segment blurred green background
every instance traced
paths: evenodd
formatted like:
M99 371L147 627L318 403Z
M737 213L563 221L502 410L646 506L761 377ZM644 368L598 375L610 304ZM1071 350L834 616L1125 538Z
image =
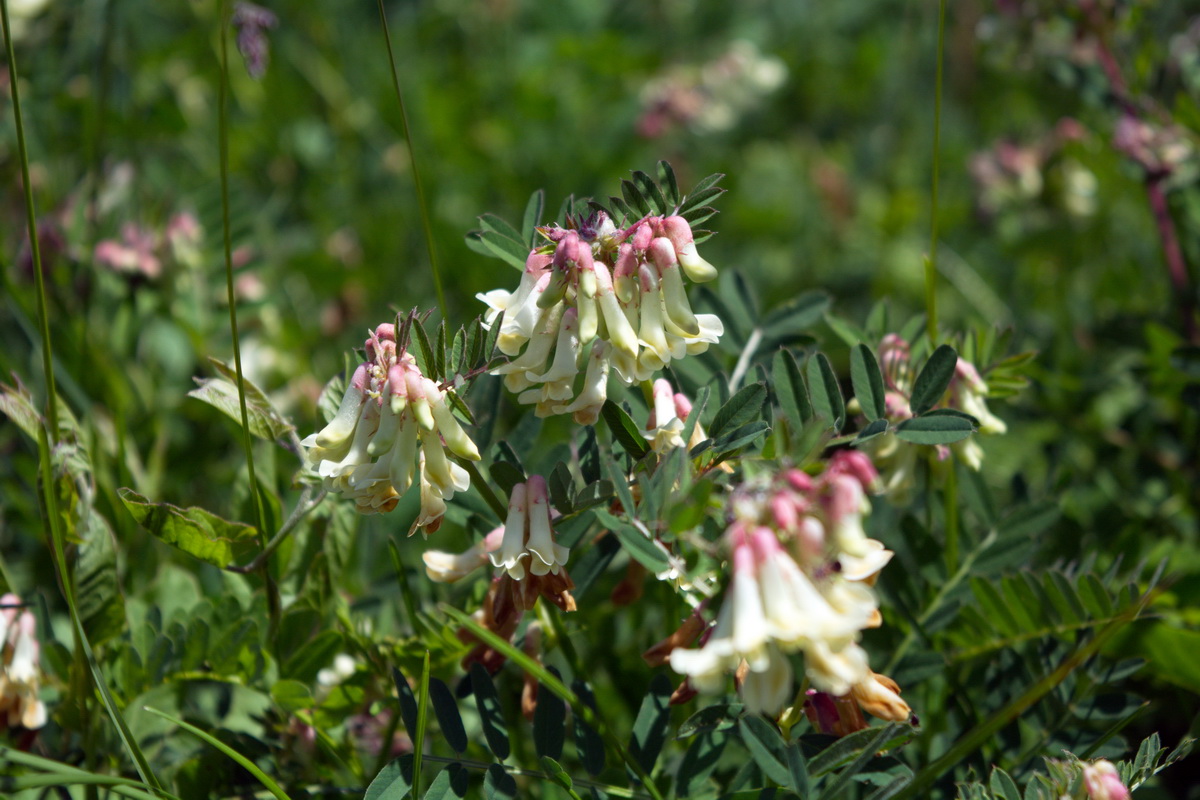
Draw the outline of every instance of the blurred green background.
M532 190L545 188L549 214L569 195L606 197L630 171L669 159L685 187L713 171L727 174L715 235L701 250L718 268L743 272L769 308L806 289L827 289L842 317L858 318L885 296L901 318L923 310L923 256L929 249L937 26L936 2L779 0L775 2L437 0L388 3L389 23L452 320L463 323L483 309L474 293L516 285L514 270L469 251L462 237L487 210L517 222ZM1196 723L1200 685L1200 544L1197 540L1198 356L1188 347L1140 166L1113 143L1123 116L1103 67L1100 40L1114 53L1146 128L1142 143L1167 173L1162 183L1188 268L1193 306L1200 251L1200 15L1197 2L1106 2L1092 20L1074 2L959 0L948 5L940 150L938 297L943 328L1013 327L1013 351L1038 350L1033 385L1013 402L995 404L1011 433L988 441L988 481L1017 497L1059 497L1064 517L1041 545L1046 560L1095 556L1100 566L1171 558L1173 614L1132 631L1119 647L1152 660L1144 681L1163 702L1138 724L1172 742ZM246 493L229 495L242 461L238 431L218 412L185 396L210 355L230 360L218 177L219 11L214 0L35 2L13 3L16 45L62 394L75 413L93 423L99 506L131 537L139 535L110 490L129 484L153 498L235 514ZM244 356L250 376L274 394L304 435L318 426L315 396L369 329L401 309L434 306L430 263L376 5L327 1L275 5L265 74L256 80L230 46L231 217ZM5 295L0 313L0 367L43 395L13 119L6 109L0 141ZM32 451L13 425L0 426L0 548L14 583L53 585L41 548ZM276 486L288 487L293 463L270 449L263 468ZM199 221L196 239L167 228L181 212ZM149 578L131 563L121 578L132 592ZM121 256L99 257L108 241Z

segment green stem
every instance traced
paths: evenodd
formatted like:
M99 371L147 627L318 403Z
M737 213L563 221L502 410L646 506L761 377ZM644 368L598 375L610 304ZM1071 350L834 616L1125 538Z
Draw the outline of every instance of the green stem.
M1057 668L1033 685L1014 701L977 726L959 740L944 754L921 770L904 790L896 796L896 800L927 795L927 790L940 778L949 773L951 769L993 737L1004 727L1015 720L1057 686L1119 631L1139 615L1148 599L1144 603L1109 624L1089 642L1077 649L1061 662Z
M328 493L323 488L315 498L311 497L313 486L308 486L304 490L295 508L276 533L263 549L249 564L242 566L231 564L225 567L227 571L244 574L255 572L262 568L271 555L283 542L304 517L322 503Z
M942 98L946 0L939 0L938 32L932 165L931 198L931 228L929 252L926 258L924 271L927 320L927 332L931 345L936 345L938 325L936 294L937 270L936 271L938 230L938 193L941 109Z
M250 430L241 358L233 272L229 191L228 95L229 91L227 30L228 6L227 0L222 0L219 20L220 32L220 72L218 105L220 180L222 210L223 244L226 273L227 295L242 428L250 491L252 496L260 545L269 554L264 510L256 475L253 452L253 439ZM273 641L280 615L280 601L278 589L269 571L269 564L264 559L259 567L266 591L270 624L269 638Z
M13 39L11 33L7 0L2 0L0 4L8 70L18 148L18 159L20 163L29 238L36 289L38 317L42 348L42 365L47 391L46 409L51 440L57 442L59 434L56 388L52 362L52 355L45 285L29 167L28 149L25 136L19 89L20 83L15 58Z
M534 677L547 689L565 701L571 708L576 717L597 731L609 747L618 754L627 767L631 770L654 800L664 800L663 796L640 763L632 757L625 745L616 737L600 715L584 702L566 685L535 660L508 641L485 628L469 615L444 603L441 607L443 612L468 629L475 637L503 654L520 668Z
M959 524L957 478L957 467L955 455L951 452L949 460L949 470L943 488L944 513L945 517L945 549L946 575L953 575L958 567L959 535Z
M400 109L403 132L408 149L410 164L432 271L434 286L439 308L443 319L448 319L447 309L436 252L427 201L419 169L403 96L400 84L383 0L377 0L391 71L394 88Z
M415 733L413 739L413 776L410 796L415 798L421 796L421 770L425 737L428 720L430 670L430 653L427 649L424 654L422 671L418 694L418 715Z

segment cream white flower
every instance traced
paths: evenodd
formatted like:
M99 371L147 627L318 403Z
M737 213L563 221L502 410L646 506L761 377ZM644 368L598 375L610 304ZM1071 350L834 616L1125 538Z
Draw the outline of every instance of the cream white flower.
M644 435L655 452L662 454L676 448L686 446L681 434L684 428L684 421L677 416L676 410L675 395L669 382L664 379L659 379L654 382L653 391L654 409L647 426L647 431Z
M487 328L498 325L498 347L513 360L493 370L522 404L534 405L537 416L572 413L592 423L603 401L599 384L613 373L626 384L650 379L673 360L703 352L723 335L723 324L714 314L693 314L686 293L684 273L693 281L714 278L715 270L696 254L690 226L682 217L648 217L622 232L601 212L590 218L572 221L573 229L550 227L539 230L554 244L533 249L516 292L497 290L477 295L490 308L484 317ZM575 384L586 359L586 373L581 391ZM605 342L605 348L593 347L594 342Z
M505 571L513 580L524 580L527 574L534 577L557 575L562 572L569 557L569 549L555 543L552 528L552 513L545 479L539 475L531 475L525 483L516 484L510 495L509 510L498 551L490 554L490 560L494 566Z
M422 556L429 579L441 583L454 583L489 563L489 554L499 549L502 543L505 527L499 526L462 553L457 554L434 550L426 551Z
M47 721L46 707L39 697L41 673L39 662L40 646L37 639L36 619L30 611L21 609L21 600L17 595L9 593L0 598L0 729L19 727L34 729L42 727Z
M415 467L420 488L421 510L413 529L436 530L445 512L446 501L470 486L468 472L448 458L448 452L467 460L479 460L479 451L451 411L449 392L421 372L411 354L397 351L393 324L379 325L366 342L368 361L356 369L336 414L325 428L303 440L309 462L328 490L352 498L361 514L391 511L413 482Z

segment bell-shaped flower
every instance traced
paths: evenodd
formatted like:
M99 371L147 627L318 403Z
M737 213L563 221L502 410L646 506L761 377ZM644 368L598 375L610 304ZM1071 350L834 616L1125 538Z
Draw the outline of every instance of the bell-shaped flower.
M498 526L464 552L458 554L432 550L426 551L422 556L428 578L437 583L451 583L456 582L489 563L489 554L500 548L505 530L504 526Z
M900 697L900 689L897 683L889 677L869 671L868 677L851 688L850 694L862 709L878 718L896 722L908 721L911 717L911 709Z
M654 409L647 425L647 431L644 435L655 452L663 454L674 448L686 446L681 435L684 428L684 421L677 416L676 411L675 395L669 382L664 379L658 379L654 382L653 391Z
M525 545L528 524L527 483L517 483L511 490L503 537L499 550L489 556L494 567L503 570L515 580L521 580L526 575L523 560L530 558Z
M750 669L748 665L744 673L739 669L740 680L739 691L748 713L775 716L786 706L793 695L794 674L790 661L774 643L767 647L767 659L764 668L758 670Z
M0 598L0 729L21 727L32 730L43 726L47 719L46 707L39 697L41 674L39 663L40 646L37 639L36 620L33 614L27 610L22 611L20 597L9 592Z
M712 278L716 271L696 254L690 226L683 218L649 216L621 232L604 213L570 221L574 228L545 227L538 230L554 244L552 255L546 245L533 249L516 292L492 291L477 296L489 306L484 325L499 325L498 340L501 351L514 358L491 371L504 377L504 385L523 404L535 405L538 416L573 412L593 421L594 395L602 370L627 384L648 380L672 361L704 352L723 335L723 323L713 314L694 314L687 297L683 274L694 280ZM591 392L586 402L576 397L575 379L585 353L596 339L608 346L598 352L608 360L604 366L591 363L583 392Z
M671 216L662 220L663 233L673 245L681 266L691 280L695 282L706 282L716 278L717 272L713 266L698 255L691 228L687 220L679 216Z
M1006 424L988 409L985 398L989 390L987 384L983 381L975 367L964 359L959 358L956 365L955 378L951 388L952 396L952 406L976 418L979 422L979 432L985 434L1004 434L1007 430Z
M462 467L448 459L447 452L468 460L478 460L480 453L451 411L449 391L421 373L412 354L397 350L394 325L378 325L366 342L368 361L357 368L335 417L322 431L303 440L308 460L328 490L354 500L360 513L390 512L414 481L414 466L420 477L421 511L414 529L436 530L445 509L445 501L469 487L469 475Z
M583 388L573 402L556 408L555 413L571 413L575 421L581 425L594 425L607 398L607 386L611 360L610 355L611 345L601 340L593 343L585 374Z
M530 572L536 576L559 573L569 557L569 549L555 543L552 535L551 520L551 512L547 487L545 479L539 475L531 475L527 482L528 524L529 529L526 548L531 555L530 564Z

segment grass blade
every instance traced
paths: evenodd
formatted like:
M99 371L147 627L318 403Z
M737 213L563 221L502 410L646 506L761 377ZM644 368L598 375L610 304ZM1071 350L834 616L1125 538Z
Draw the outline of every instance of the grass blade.
M169 721L187 731L218 750L251 773L273 795L280 800L290 800L290 798L276 782L268 776L252 761L208 733L199 728L159 710L146 706L144 710Z

